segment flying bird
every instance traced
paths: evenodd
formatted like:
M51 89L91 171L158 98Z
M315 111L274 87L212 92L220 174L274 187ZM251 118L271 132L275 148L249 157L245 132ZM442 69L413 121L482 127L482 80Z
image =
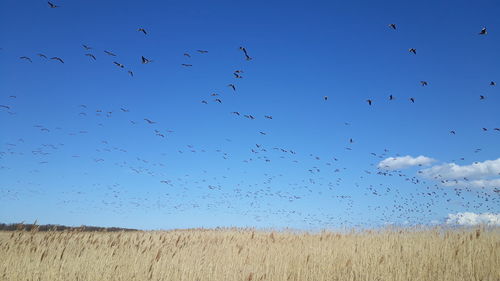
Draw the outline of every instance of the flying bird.
M234 84L228 84L228 87L230 87L234 90L232 91L236 91L236 88Z
M54 60L56 60L62 63L64 63L64 62L61 58L57 57L53 57L49 59Z
M392 24L394 23L388 25L388 26L393 29L396 30L397 27L396 24Z
M208 104L208 102L204 100L202 100L201 103Z
M490 82L490 86L496 86L496 82L492 81Z
M113 63L119 67L122 68L124 68L124 65L119 63L115 61Z
M427 86L428 84L428 82L426 81L420 81L421 85L423 86Z
M389 96L389 100L394 100L394 96L392 94Z
M417 53L415 48L410 48L409 51L410 52L415 54L416 56Z
M149 124L154 124L157 123L149 119L145 118L143 119Z
M111 56L115 56L117 55L113 53L108 51L104 50L105 53Z
M22 59L27 60L31 62L32 62L31 58L30 58L26 56L22 56L22 57L19 58Z
M143 56L141 56L142 64L146 64L152 62L154 61L149 59L148 59Z
M134 75L132 71L130 70L128 70L128 73L131 74L129 75L133 77Z
M194 65L190 64L183 64L185 63L181 64L182 66L187 67L191 67Z
M191 58L191 55L188 53L184 53L183 55L189 58Z
M85 56L87 56L93 59L94 60L96 60L96 58L93 54L89 53L85 54Z
M0 108L3 108L10 109L10 107L5 105L0 105Z
M40 57L47 59L47 56L41 53L36 54Z
M486 35L487 34L487 30L484 26L481 31L480 30L479 35Z
M234 114L240 116L240 113L235 111L236 112L232 112L232 114Z
M323 98L326 102L327 101L329 97L328 96L324 96Z
M48 2L48 4L50 7L51 8L56 8L61 7L50 2Z
M488 129L483 127L482 130L484 131L488 131Z
M247 61L252 60L252 59L248 54L246 48L242 47L239 47L239 49L243 51Z
M213 100L217 102L219 103L222 103L222 100L218 99Z
M411 96L410 100L413 104L415 101L416 100L412 97Z
M243 78L243 76L241 76L236 72L235 72L232 74L236 77L234 78Z
M450 134L456 135L455 134L457 133L453 130L449 132L451 133Z
M268 119L273 119L273 117L269 115L265 115L264 117Z
M369 99L365 101L368 102L368 103L371 107L372 104L372 101L373 100Z
M84 44L82 44L82 46L85 50L89 50L92 49L92 48Z
M478 96L480 97L480 100L484 100L486 97L483 95Z
M204 50L197 50L198 53L203 54L208 53L208 51Z
M140 28L138 29L137 30L137 31L142 32L146 35L147 35L147 33L145 29L144 28Z

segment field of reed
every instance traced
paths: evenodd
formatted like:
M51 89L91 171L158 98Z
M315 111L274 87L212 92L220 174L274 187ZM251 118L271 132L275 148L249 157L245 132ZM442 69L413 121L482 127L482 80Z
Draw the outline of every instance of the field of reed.
M467 280L500 281L500 230L496 228L476 228L472 229L399 229L342 233L325 232L317 233L270 232L239 229L115 232L51 231L47 232L27 231L0 232L0 280L5 281L88 281L121 280L230 281L284 280L305 281L310 280L347 281L352 280L381 281L452 281Z

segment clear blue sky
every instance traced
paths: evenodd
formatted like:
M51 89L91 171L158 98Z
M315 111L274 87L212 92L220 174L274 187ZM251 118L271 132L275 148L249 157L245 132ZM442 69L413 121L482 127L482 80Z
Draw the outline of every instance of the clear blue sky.
M50 8L46 1L6 1L0 4L0 106L0 158L0 220L81 225L123 226L147 229L228 226L326 228L443 222L449 214L461 212L500 213L499 197L491 183L489 187L445 184L422 175L418 170L448 163L464 165L500 158L500 116L500 86L490 86L491 80L500 83L498 52L500 47L500 4L496 1L209 1L52 1L59 8ZM414 167L394 172L376 168L384 158L408 155L436 159L427 167ZM475 180L497 180L494 168L491 173ZM239 46L244 46L253 59L247 62ZM234 70L243 70L241 80L234 77ZM154 62L141 64L141 55ZM116 57L105 55L104 50L115 53ZM113 64L114 60L124 65L123 69ZM477 34L486 26L487 35ZM428 86L421 86L420 81L428 81ZM396 23L396 31L387 26ZM242 115L254 115L253 121ZM136 30L143 27L148 35ZM49 58L60 57L64 63ZM86 51L81 44L93 47ZM157 123L148 125L145 118ZM408 51L415 47L416 56ZM227 86L235 83L236 91Z

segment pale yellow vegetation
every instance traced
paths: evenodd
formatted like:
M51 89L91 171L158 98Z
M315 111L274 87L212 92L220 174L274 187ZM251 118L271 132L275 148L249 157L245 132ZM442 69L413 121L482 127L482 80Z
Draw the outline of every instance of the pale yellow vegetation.
M277 281L286 280L305 281L310 280L347 281L351 280L376 281L452 281L467 280L500 281L500 230L490 229L444 230L440 229L426 230L390 230L355 232L342 234L325 232L315 234L307 233L271 232L235 229L170 231L166 232L81 232L77 231L55 232L18 231L14 232L0 232L0 281L93 281L116 280L130 281L137 280L214 281L249 281L264 280Z

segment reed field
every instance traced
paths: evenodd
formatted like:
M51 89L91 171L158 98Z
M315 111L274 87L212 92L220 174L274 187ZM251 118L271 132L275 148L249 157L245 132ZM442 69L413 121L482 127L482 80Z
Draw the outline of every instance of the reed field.
M471 280L500 281L500 230L496 228L476 228L472 229L392 229L343 233L326 232L310 233L258 231L249 229L234 229L110 232L52 231L47 232L31 231L0 232L0 281L49 281L156 280L195 281L250 281L263 280L278 281L283 280L306 281L332 280L347 281L351 280L382 281L446 281Z

